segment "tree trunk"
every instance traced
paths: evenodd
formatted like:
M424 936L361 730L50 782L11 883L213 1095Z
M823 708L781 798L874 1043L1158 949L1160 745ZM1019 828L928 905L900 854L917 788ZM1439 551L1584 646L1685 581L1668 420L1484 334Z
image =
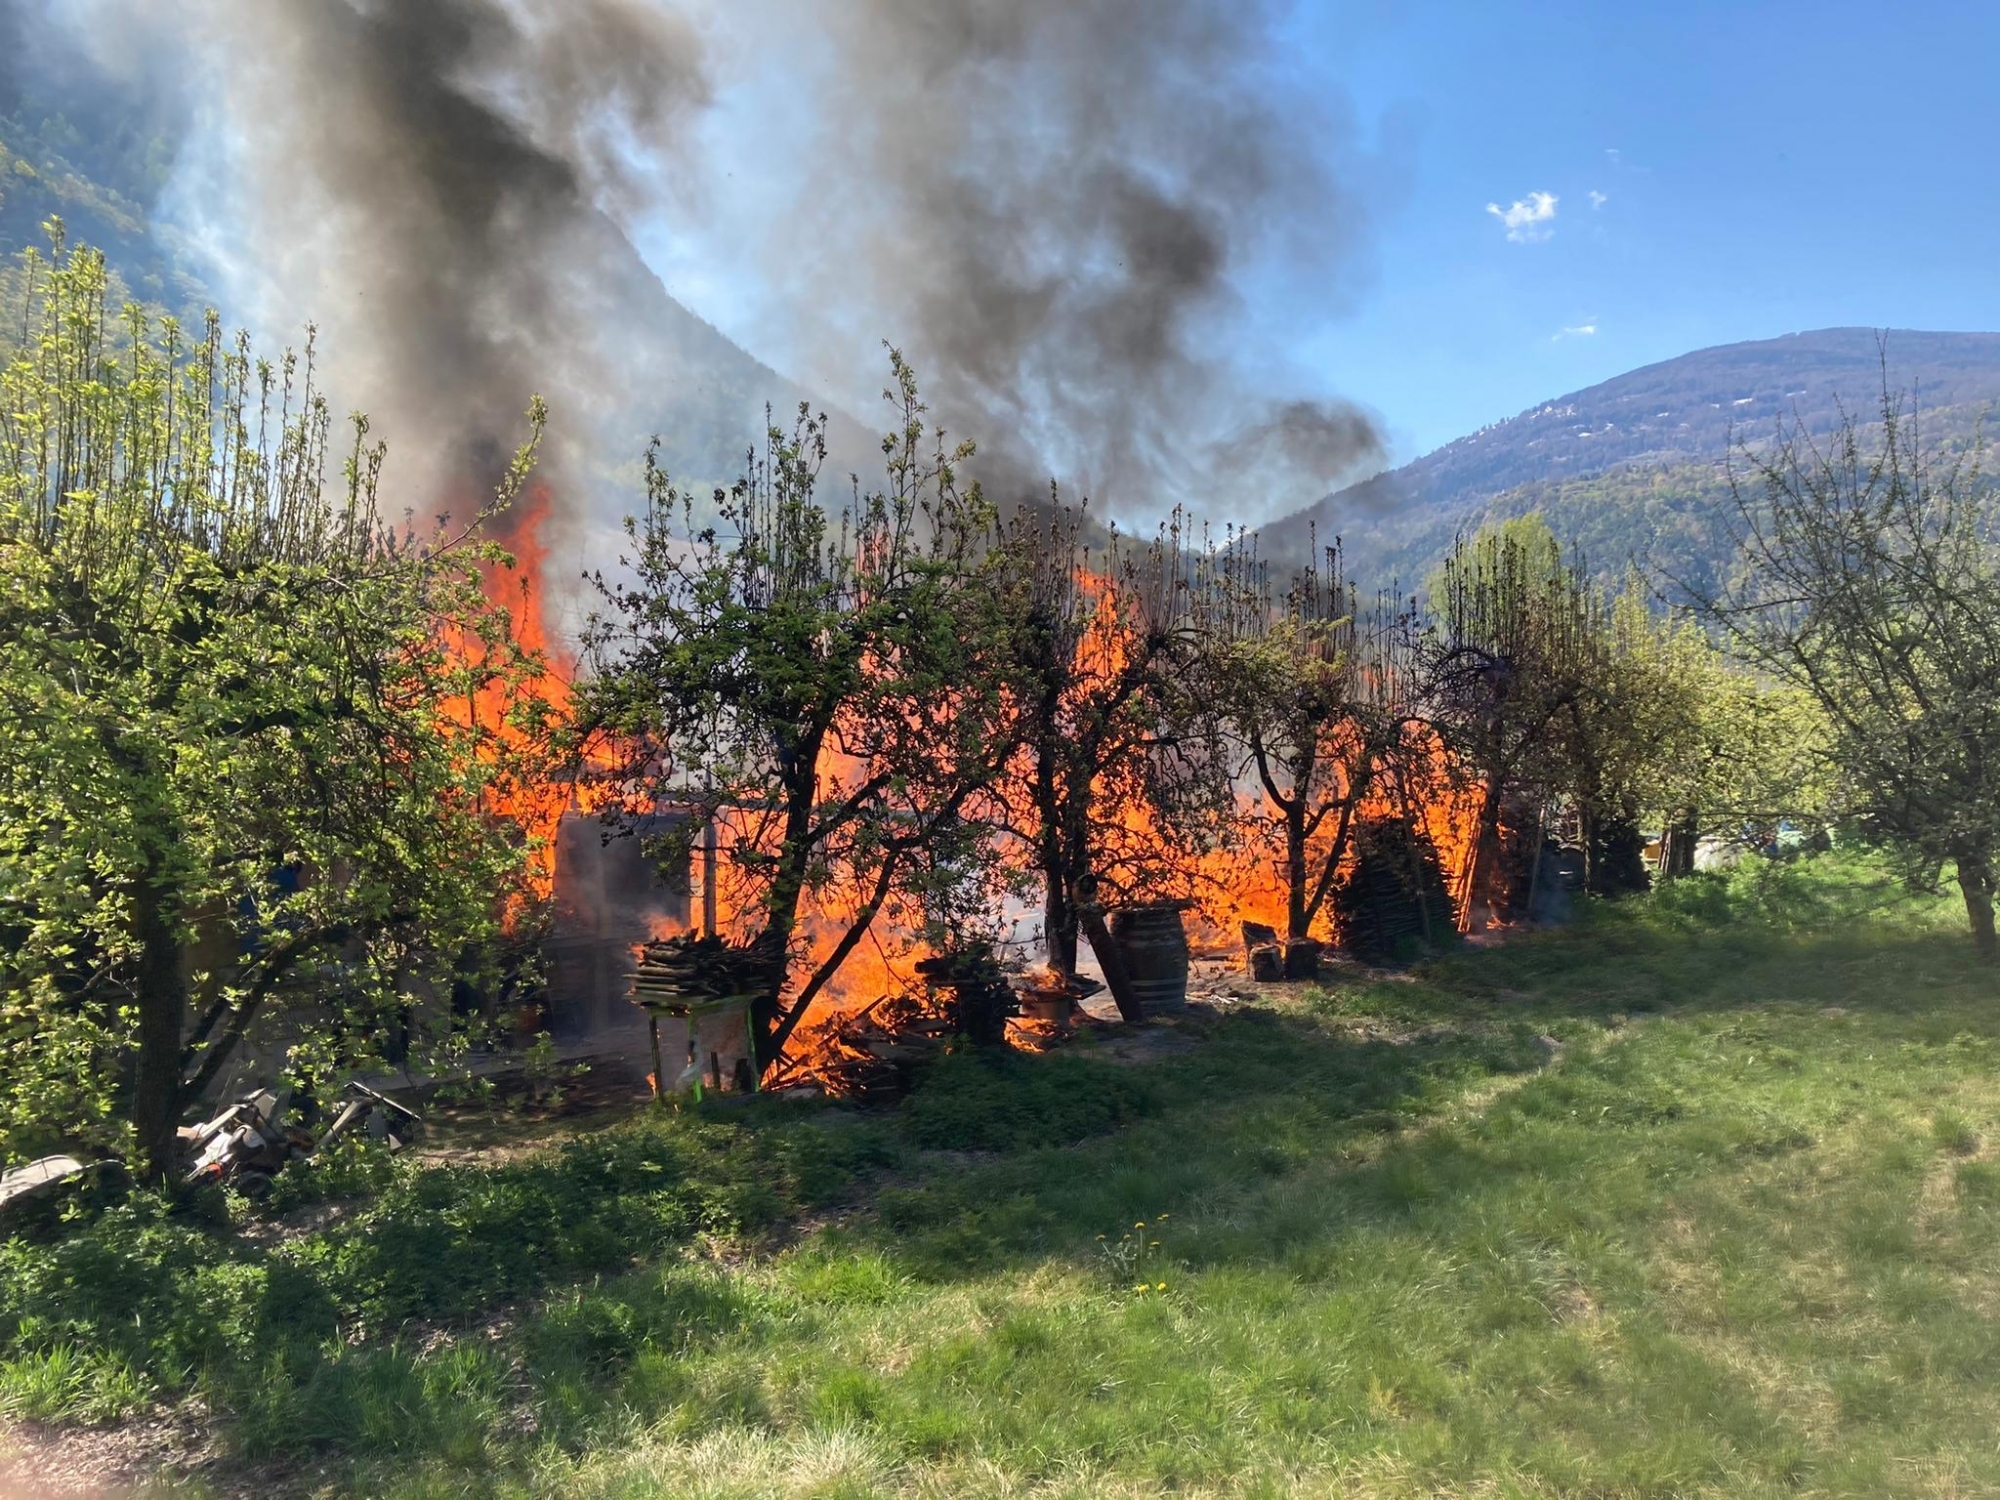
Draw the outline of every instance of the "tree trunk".
M1034 743L1035 764L1033 798L1037 816L1037 861L1044 881L1044 936L1050 970L1067 977L1074 977L1078 952L1077 917L1069 895L1069 868L1063 835L1062 800L1054 728L1055 696L1050 692L1039 706Z
M1982 858L1962 859L1957 862L1959 884L1965 904L1974 945L1981 960L1990 964L2000 958L2000 939L1996 939L1993 903L1993 876L1989 862Z
M1681 879L1693 874L1699 824L1697 808L1691 807L1678 808L1663 837L1664 844L1660 864L1662 879Z
M1535 919L1537 902L1540 888L1543 853L1546 844L1548 805L1544 799L1538 805L1537 821L1533 839L1525 917L1531 924Z
M1080 918L1105 977L1107 987L1123 1021L1136 1025L1144 1019L1143 1005L1132 985L1121 951L1110 933L1101 908L1091 901L1080 906Z
M1071 977L1075 974L1078 952L1077 919L1067 895L1062 859L1058 856L1043 861L1043 876L1045 885L1044 928L1049 968L1057 973Z
M151 1182L165 1181L174 1169L182 1102L182 1053L188 1000L175 895L157 877L157 860L149 860L147 875L135 893L134 916L140 951L135 987L138 1013L138 1040L132 1106L135 1142L143 1175Z
M784 767L786 786L786 821L778 856L778 870L766 899L766 922L757 941L767 946L773 953L772 977L766 989L752 1001L751 1014L758 1055L755 1060L760 1072L777 1062L787 1033L782 997L789 970L789 946L796 924L812 852L814 797L817 787L817 766L824 730L809 734L794 760Z
M1484 790L1463 880L1458 928L1467 933L1481 930L1484 924L1480 921L1481 883L1489 878L1488 869L1503 852L1500 847L1500 794L1497 780L1489 780ZM1486 916L1491 916L1491 903L1487 902Z
M1599 821L1594 803L1579 798L1578 817L1578 831L1583 863L1582 887L1585 892L1592 895L1601 894L1602 881ZM1535 857L1539 864L1539 845Z
M1308 938L1310 918L1308 896L1306 813L1304 798L1299 796L1285 807L1286 873L1288 896L1288 937L1295 940Z

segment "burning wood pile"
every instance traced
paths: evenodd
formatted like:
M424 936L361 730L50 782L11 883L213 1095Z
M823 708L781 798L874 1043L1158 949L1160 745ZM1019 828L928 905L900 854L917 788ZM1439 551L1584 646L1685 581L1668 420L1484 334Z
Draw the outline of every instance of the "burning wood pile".
M773 1089L812 1087L835 1099L871 1104L890 1105L907 1096L921 1067L941 1055L955 1033L953 1024L922 995L904 993L885 996L851 1014L835 1017L803 1034L797 1058L788 1060L766 1086Z
M883 997L812 1032L808 1049L773 1081L773 1088L813 1083L832 1097L884 1105L907 1095L919 1070L960 1037L976 1045L1004 1045L1008 1021L1019 1011L1016 996L989 945L981 944L928 956L914 965L922 986Z

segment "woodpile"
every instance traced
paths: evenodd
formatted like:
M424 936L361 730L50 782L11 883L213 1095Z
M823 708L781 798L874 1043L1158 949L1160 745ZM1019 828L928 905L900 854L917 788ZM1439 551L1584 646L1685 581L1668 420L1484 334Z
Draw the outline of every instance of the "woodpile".
M923 990L883 996L857 1012L835 1016L796 1039L797 1061L784 1068L770 1084L775 1089L813 1082L832 1097L873 1105L891 1105L907 1095L920 1071L957 1039L981 1045L1004 1045L1008 1020L1018 1012L1017 998L990 947L981 944L923 958L915 965Z
M1311 938L1284 938L1270 925L1244 920L1242 928L1247 963L1253 980L1264 983L1317 979L1324 946L1319 940Z
M752 1008L758 996L767 994L778 972L771 951L760 943L741 947L719 938L687 935L642 944L631 982L631 999L647 1011L654 1097L685 1094L701 1097L703 1070L699 1036L706 1027L708 1087L720 1092L727 1076L739 1092L752 1092L757 1086ZM662 1048L660 1024L663 1017L685 1020L687 1032L685 1067L677 1055L672 1071Z
M1330 904L1342 946L1368 963L1406 963L1455 939L1452 902L1435 848L1424 834L1399 818L1370 819L1357 830L1355 861L1331 893Z
M882 997L854 1014L835 1017L796 1038L797 1057L766 1085L773 1090L815 1084L830 1097L868 1105L890 1106L907 1096L921 1067L939 1056L956 1033L952 1023L917 996L901 994Z
M775 972L768 954L759 947L733 945L720 938L689 935L643 943L632 983L633 1001L649 1009L684 1014L687 1004L761 993Z

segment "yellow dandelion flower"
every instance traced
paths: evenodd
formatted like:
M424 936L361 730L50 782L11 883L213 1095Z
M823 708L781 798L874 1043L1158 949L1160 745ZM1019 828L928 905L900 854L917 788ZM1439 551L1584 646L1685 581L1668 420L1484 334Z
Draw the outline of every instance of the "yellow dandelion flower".
M1146 1221L1137 1221L1134 1226L1135 1229L1144 1229L1146 1226Z
M1134 1286L1133 1290L1137 1293L1143 1293L1149 1290L1148 1286L1142 1282Z
M1157 1239L1149 1241L1149 1247L1159 1247L1162 1243Z
M1168 1284L1163 1281L1157 1284L1156 1290L1163 1292L1168 1289Z

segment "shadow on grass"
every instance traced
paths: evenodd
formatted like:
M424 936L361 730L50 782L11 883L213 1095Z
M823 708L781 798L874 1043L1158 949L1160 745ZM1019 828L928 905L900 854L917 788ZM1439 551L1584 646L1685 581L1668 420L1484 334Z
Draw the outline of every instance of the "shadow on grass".
M1248 1009L1201 1023L1204 1046L1138 1069L1094 1060L1085 1048L1044 1058L948 1058L893 1120L771 1101L738 1113L639 1120L516 1163L403 1171L331 1226L272 1247L174 1218L142 1202L54 1246L0 1245L0 1401L31 1417L107 1415L141 1377L168 1395L198 1388L245 1452L385 1454L474 1468L515 1440L582 1443L614 1414L698 1410L704 1422L766 1423L769 1390L747 1357L695 1379L696 1354L800 1339L814 1307L851 1308L1053 1260L1115 1284L1129 1269L1116 1252L1134 1232L1180 1275L1279 1270L1293 1284L1382 1276L1382 1249L1419 1233L1491 1268L1463 1315L1482 1328L1545 1315L1561 1288L1538 1283L1548 1247L1609 1242L1653 1213L1673 1175L1782 1158L1810 1143L1819 1100L1773 1108L1797 1079L1831 1078L1862 1052L1986 1044L1996 1030L1989 983L1937 912L1876 878L1803 868L1702 882L1391 978L1301 996L1291 1010ZM773 1282L685 1263L676 1252L701 1236L752 1244L805 1215L834 1215ZM1853 1016L1794 1037L1784 1014ZM1622 1028L1622 1019L1671 1012L1668 1026ZM1894 1240L1894 1204L1877 1228Z
M1724 1160L1784 1153L1806 1142L1798 1126L1732 1106L1720 1082L1777 1077L1807 1064L1786 1042L1787 1018L1835 1019L1814 1065L1833 1070L1880 1049L1982 1045L2000 1032L1992 981L1940 902L1918 899L1871 871L1831 860L1690 880L1649 900L1591 908L1577 925L1443 957L1411 973L1302 994L1295 1014L1251 1009L1220 1020L1198 1052L1154 1065L1144 1115L1110 1138L1037 1149L1027 1140L1004 1159L883 1191L855 1238L915 1277L946 1282L1054 1253L1090 1258L1102 1234L1114 1245L1132 1225L1175 1215L1174 1252L1191 1264L1294 1259L1309 1240L1334 1257L1344 1222L1430 1206L1444 1212L1516 1190L1521 1175L1558 1181L1573 1161L1515 1153L1510 1142L1530 1123L1630 1134L1628 1156L1653 1135L1660 1155ZM1641 1052L1620 1043L1646 1017L1671 1017L1675 1024ZM1272 1217L1270 1200L1290 1194L1300 1201Z

